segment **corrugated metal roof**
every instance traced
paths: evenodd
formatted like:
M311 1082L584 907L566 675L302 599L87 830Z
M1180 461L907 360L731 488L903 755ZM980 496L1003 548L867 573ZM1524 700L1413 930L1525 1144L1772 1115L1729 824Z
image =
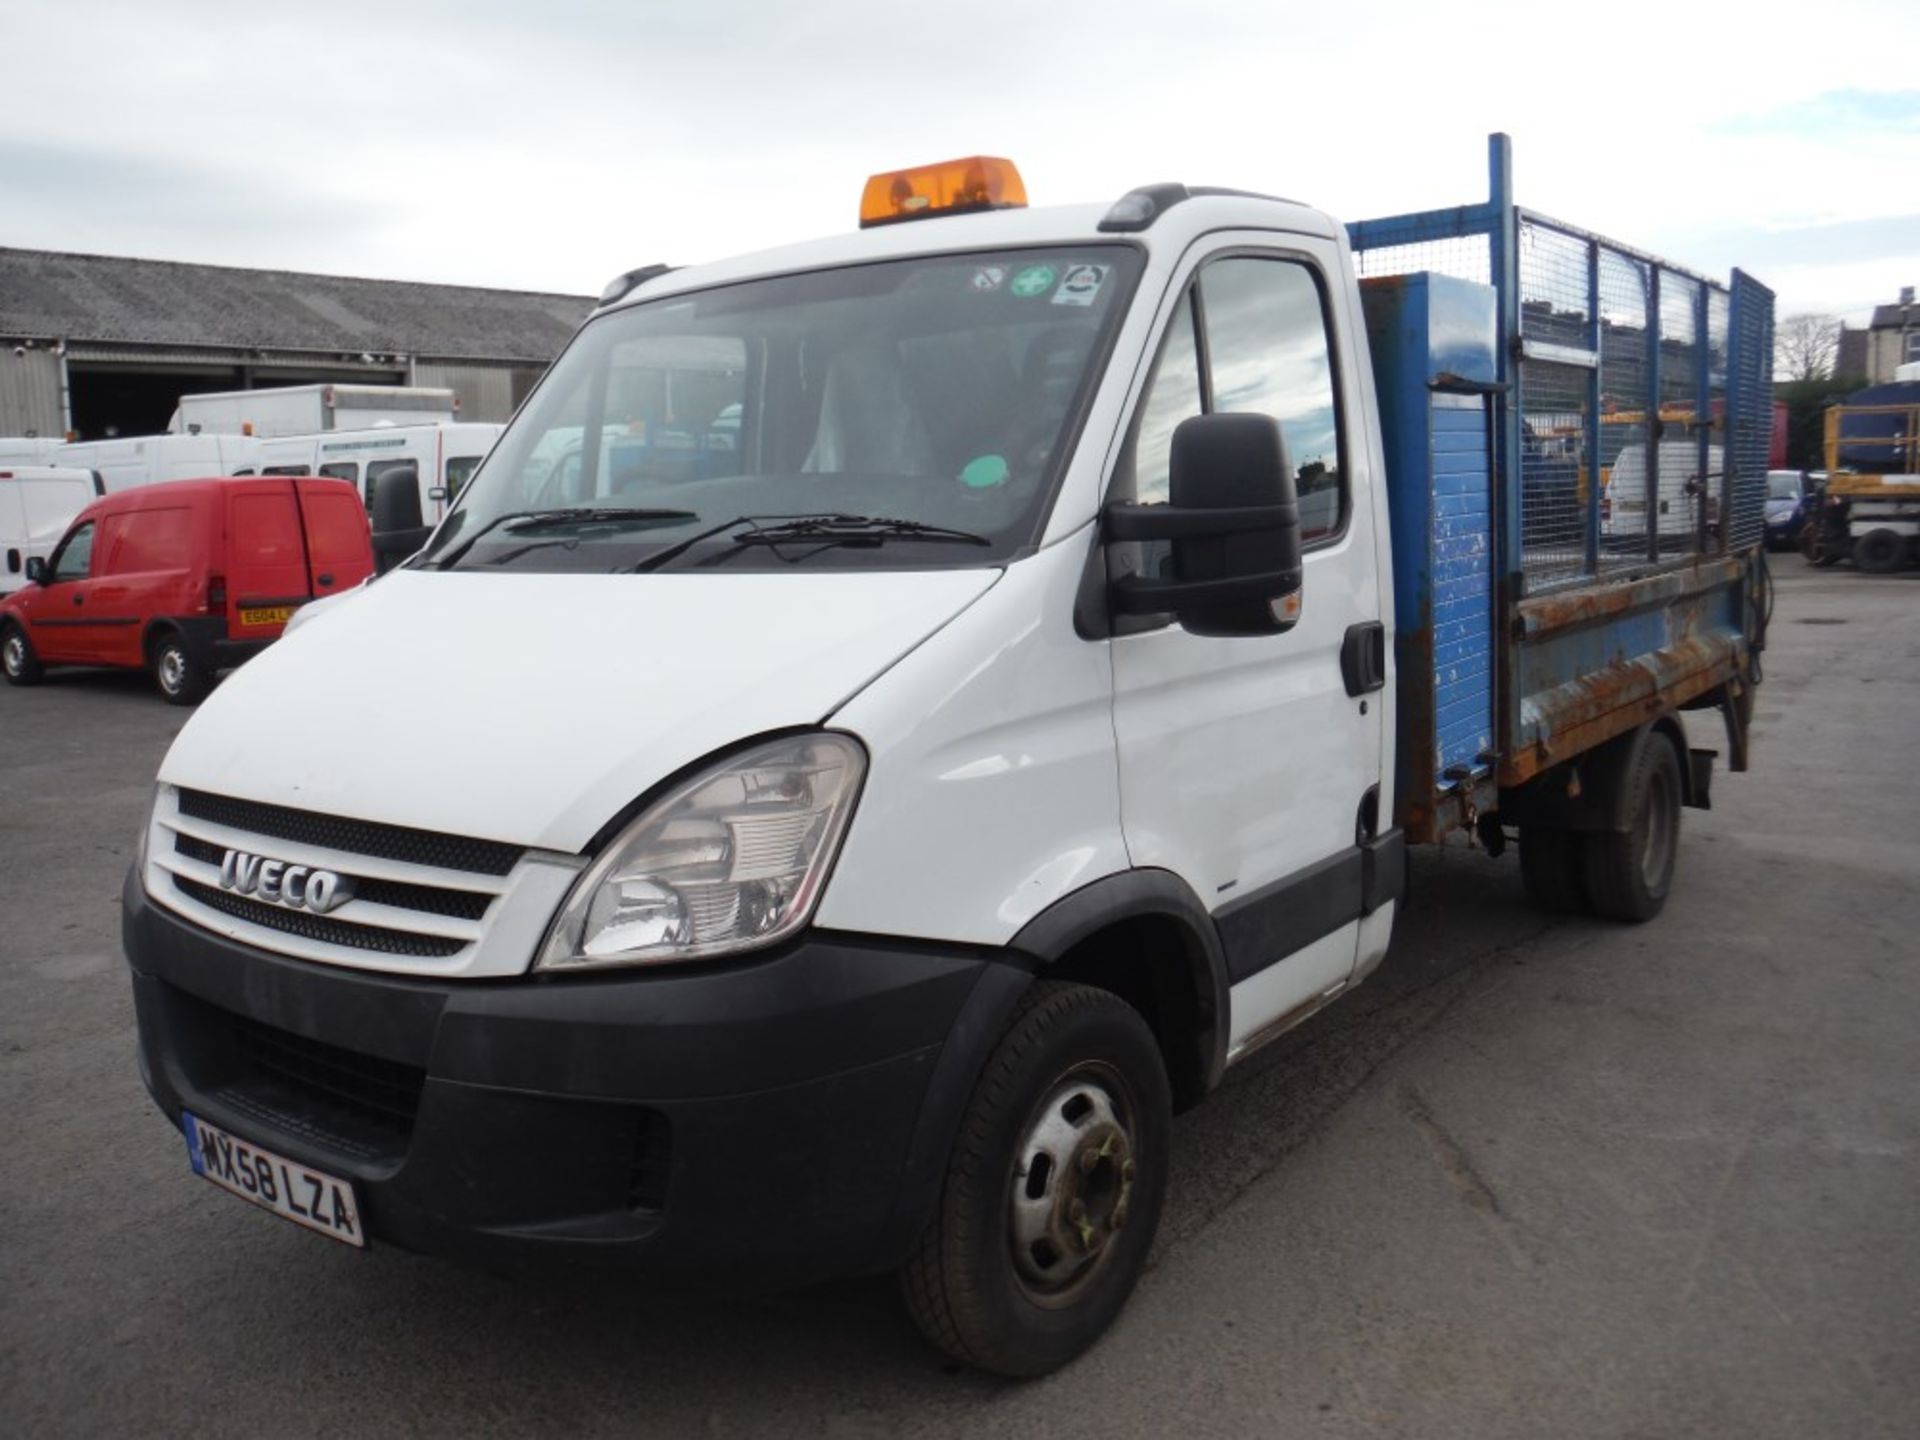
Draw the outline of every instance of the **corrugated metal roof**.
M169 346L199 346L387 353L546 362L552 359L594 305L587 297L0 248L0 335Z

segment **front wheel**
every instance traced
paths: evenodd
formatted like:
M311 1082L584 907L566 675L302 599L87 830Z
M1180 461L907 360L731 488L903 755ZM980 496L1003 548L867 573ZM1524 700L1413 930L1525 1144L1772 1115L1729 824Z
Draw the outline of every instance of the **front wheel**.
M986 1065L962 1119L935 1216L900 1277L907 1308L930 1341L956 1359L1006 1376L1040 1376L1066 1363L1100 1336L1121 1309L1142 1272L1164 1202L1170 1154L1172 1095L1158 1046L1140 1013L1116 995L1087 985L1042 981L1023 998Z
M1676 865L1683 795L1680 762L1675 746L1664 733L1647 733L1624 776L1629 822L1626 830L1593 832L1586 837L1586 885L1588 898L1595 912L1609 919L1638 922L1654 919L1666 902Z
M168 703L181 706L197 704L209 690L211 680L178 633L169 633L159 638L152 647L152 668L157 688Z
M9 624L0 628L0 672L9 684L25 686L39 683L44 677L44 669L25 634L18 625Z

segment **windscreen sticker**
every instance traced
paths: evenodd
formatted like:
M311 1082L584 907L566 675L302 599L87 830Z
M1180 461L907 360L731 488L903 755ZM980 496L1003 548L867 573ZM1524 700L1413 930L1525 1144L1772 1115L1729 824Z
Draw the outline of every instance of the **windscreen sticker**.
M1068 305L1085 307L1093 305L1103 284L1110 267L1096 264L1077 264L1068 267L1058 289L1052 296L1051 303L1055 305Z
M992 292L1000 289L1005 279L1006 273L1005 266L985 266L976 271L971 281L972 288L979 292Z
M1013 294L1023 298L1031 298L1046 293L1053 285L1056 278L1056 271L1050 265L1032 265L1021 270L1014 276L1010 287Z

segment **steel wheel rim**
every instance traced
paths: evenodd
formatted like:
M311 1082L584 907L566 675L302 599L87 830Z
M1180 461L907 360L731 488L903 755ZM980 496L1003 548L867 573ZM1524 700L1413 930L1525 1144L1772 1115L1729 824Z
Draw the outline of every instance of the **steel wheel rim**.
M178 693L184 678L185 662L183 654L176 648L169 646L161 652L158 668L159 681L163 689L169 694Z
M1136 1174L1135 1107L1125 1082L1112 1067L1094 1061L1073 1068L1055 1082L1030 1116L1018 1148L1008 1190L1010 1250L1017 1279L1030 1301L1052 1309L1072 1304L1108 1265L1128 1220Z
M23 671L25 658L25 646L24 641L17 633L8 635L0 648L0 664L4 664L6 674L17 676Z
M1673 807L1670 803L1670 777L1664 769L1656 767L1651 774L1646 792L1645 839L1642 846L1641 863L1642 879L1649 891L1656 890L1663 884L1671 860L1674 844L1674 822Z

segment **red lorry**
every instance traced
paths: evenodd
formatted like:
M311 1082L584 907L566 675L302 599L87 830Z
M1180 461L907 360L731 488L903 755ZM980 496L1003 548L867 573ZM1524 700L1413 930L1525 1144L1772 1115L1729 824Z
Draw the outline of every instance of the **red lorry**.
M0 601L0 672L12 685L36 684L50 665L88 665L149 669L168 702L192 705L204 695L218 672L237 665L278 637L291 614L305 602L356 586L373 571L367 513L349 482L324 478L248 477L176 481L114 493L92 503L77 516L48 561L30 561L27 585Z

